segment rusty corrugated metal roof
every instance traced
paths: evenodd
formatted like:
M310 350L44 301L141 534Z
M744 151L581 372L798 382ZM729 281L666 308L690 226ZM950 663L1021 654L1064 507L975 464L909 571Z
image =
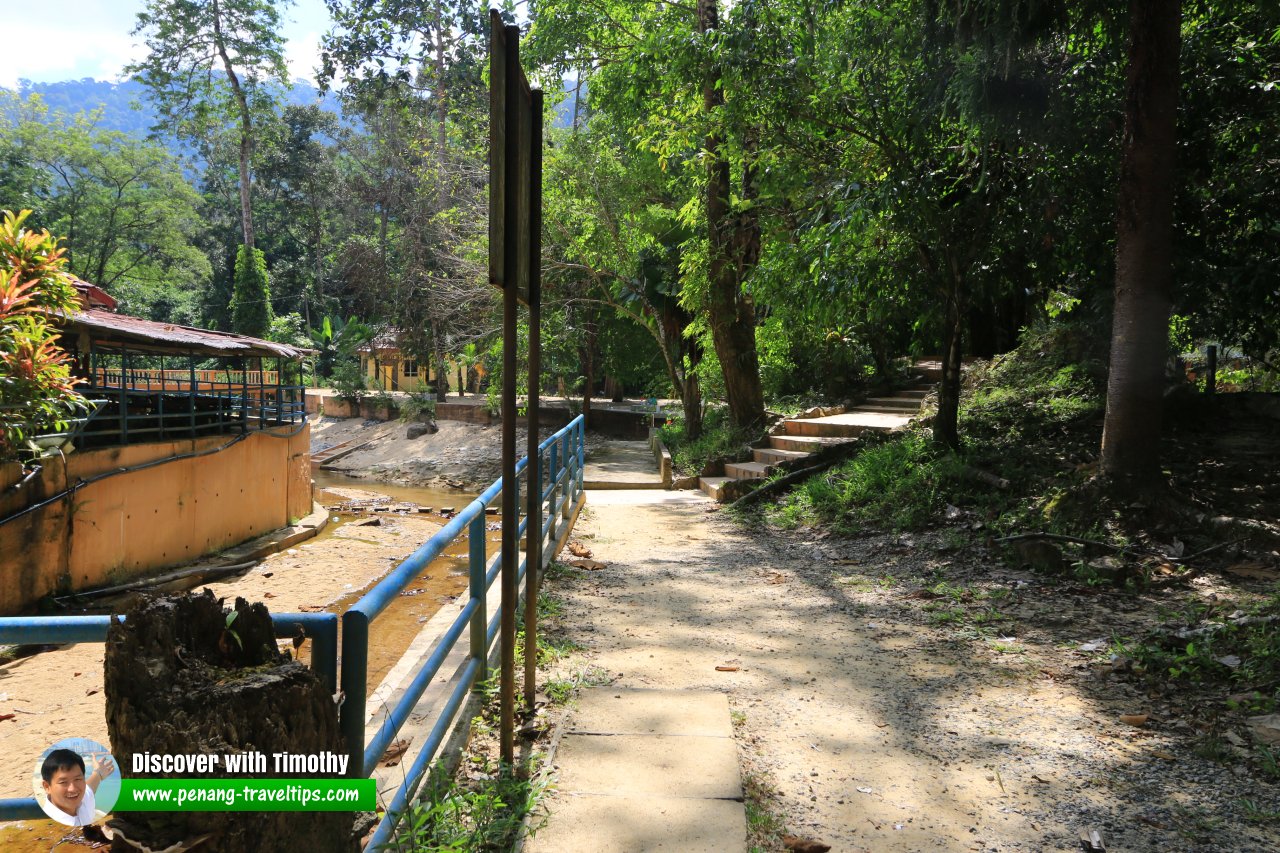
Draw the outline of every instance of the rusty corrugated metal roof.
M72 335L81 330L88 332L95 340L125 344L144 344L154 348L170 349L176 352L193 352L205 355L298 358L315 350L296 347L237 334L157 322L94 308L67 317L65 327L68 334Z

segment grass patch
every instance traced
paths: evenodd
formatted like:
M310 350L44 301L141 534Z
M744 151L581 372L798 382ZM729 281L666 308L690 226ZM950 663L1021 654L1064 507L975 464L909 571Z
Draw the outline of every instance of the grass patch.
M517 769L498 765L479 755L463 765L467 781L457 784L447 777L431 779L427 795L409 811L397 831L392 849L422 853L471 853L475 851L509 851L526 816L532 814L548 786L546 778L540 775L529 776L527 767Z
M1210 630L1193 637L1178 638L1172 629L1151 635L1144 640L1123 642L1119 646L1134 662L1134 671L1144 677L1154 688L1175 691L1184 695L1202 694L1210 697L1233 696L1223 702L1226 709L1252 714L1272 713L1280 706L1280 595L1275 595L1254 606L1242 617L1232 619L1207 605L1195 609L1176 620L1176 624L1196 625ZM1272 754L1271 761L1259 755L1259 766L1273 778L1280 780L1280 764Z

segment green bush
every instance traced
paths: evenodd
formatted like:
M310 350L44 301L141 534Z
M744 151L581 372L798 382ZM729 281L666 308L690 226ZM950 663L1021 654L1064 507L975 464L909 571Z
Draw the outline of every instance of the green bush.
M692 441L684 436L684 420L679 417L670 418L659 430L660 437L672 455L673 467L683 476L697 476L708 463L719 458L736 457L746 454L751 443L761 437L761 431L744 431L731 426L726 408L709 409L704 419L702 436Z
M351 360L346 360L338 363L333 370L330 384L342 401L352 404L357 404L370 393L365 382L365 377L361 374L358 362Z
M420 420L424 416L429 419L434 419L436 412L436 404L434 393L422 392L414 392L398 402L398 406L400 414L400 420L407 422Z

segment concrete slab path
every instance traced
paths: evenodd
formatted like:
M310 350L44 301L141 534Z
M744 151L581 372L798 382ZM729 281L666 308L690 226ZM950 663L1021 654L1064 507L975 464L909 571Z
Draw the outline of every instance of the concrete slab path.
M551 820L524 845L525 853L573 853L675 851L722 853L745 848L746 828L741 779L727 696L711 691L644 689L603 687L586 690L580 695L556 754L557 789L548 804Z
M630 441L608 440L592 444L588 452L584 469L584 484L587 489L664 489L665 486L654 454L647 441Z
M549 822L524 842L523 853L732 853L746 848L746 822L740 767L727 694L709 689L677 689L685 685L664 686L659 680L644 679L641 686L610 686L583 690L567 718L554 758L555 788L547 802ZM590 522L593 513L622 518L637 513L670 520L700 513L713 505L699 492L609 489L588 491L586 521L579 531L597 546L603 544L600 530ZM649 646L639 645L630 650L635 657L651 658ZM680 643L679 631L668 634L673 645Z

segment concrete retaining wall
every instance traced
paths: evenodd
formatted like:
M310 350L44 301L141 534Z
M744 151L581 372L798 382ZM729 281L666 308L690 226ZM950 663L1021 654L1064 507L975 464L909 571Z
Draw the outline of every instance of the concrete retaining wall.
M46 458L38 475L15 489L23 474L17 462L0 466L0 614L13 614L29 608L45 595L120 583L145 576L162 567L184 564L295 522L312 512L309 456L309 425L289 438L256 432L222 450L233 436L150 443L73 453L64 458ZM53 497L49 504L6 523L2 520ZM67 488L109 473L66 494ZM210 450L203 456L174 458Z

